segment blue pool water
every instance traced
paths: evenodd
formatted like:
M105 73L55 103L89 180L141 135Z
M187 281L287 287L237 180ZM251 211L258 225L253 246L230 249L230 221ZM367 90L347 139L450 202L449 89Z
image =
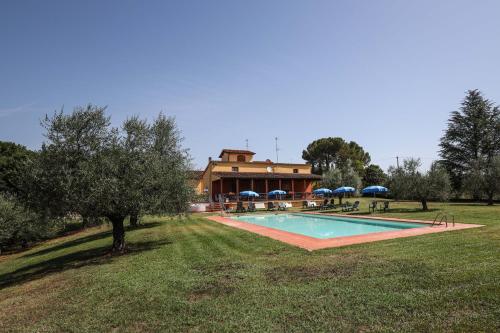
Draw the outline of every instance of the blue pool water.
M302 214L269 214L265 215L245 215L232 218L236 220L280 230L322 239L346 236L360 235L378 232L425 227L425 224L404 222L398 222L358 218L354 218L335 216L322 216Z

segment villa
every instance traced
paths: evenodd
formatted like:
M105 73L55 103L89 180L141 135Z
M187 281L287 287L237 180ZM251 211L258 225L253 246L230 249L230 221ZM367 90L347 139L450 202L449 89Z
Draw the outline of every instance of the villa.
M256 192L260 195L256 200L269 200L268 192L274 190L284 190L287 194L281 198L291 202L295 205L300 205L301 200L311 199L313 182L321 180L321 176L311 173L311 166L307 164L283 163L275 163L268 159L264 161L253 161L254 152L247 150L223 149L219 156L220 160L208 159L208 163L205 169L194 174L196 181L196 190L199 194L207 192L210 202L219 202L221 198L227 205L231 205L240 200L239 193L248 190Z

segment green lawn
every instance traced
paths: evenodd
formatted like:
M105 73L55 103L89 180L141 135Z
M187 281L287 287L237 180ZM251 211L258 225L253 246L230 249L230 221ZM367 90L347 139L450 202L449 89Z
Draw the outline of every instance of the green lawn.
M42 244L26 252L0 258L0 331L141 331L232 331L284 331L288 332L323 331L399 332L404 331L480 331L491 332L500 330L500 206L461 204L430 204L431 212L419 212L417 203L394 203L392 212L383 215L394 217L433 219L439 210L453 212L459 222L485 224L483 228L441 233L309 252L264 237L211 222L196 214L188 219L148 218L142 228L126 232L130 252L121 256L108 256L107 251L111 244L110 230L105 226ZM367 210L367 202L363 201L362 210Z

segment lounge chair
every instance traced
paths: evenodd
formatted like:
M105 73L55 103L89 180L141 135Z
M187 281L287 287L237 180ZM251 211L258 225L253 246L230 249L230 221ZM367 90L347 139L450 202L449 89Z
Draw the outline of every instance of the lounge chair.
M243 202L239 201L237 203L236 211L237 213L246 212L246 210L244 206L243 207Z
M248 212L255 212L256 210L255 203L253 202L249 202L248 205Z
M386 212L388 209L389 211L389 201L384 201L383 204L383 206L381 205L380 204L379 211L383 212L381 211Z
M315 201L307 201L307 206L308 208L317 209L319 208Z
M324 210L329 208L329 203L328 199L324 199L324 200L321 206L320 207L321 210Z
M355 210L359 211L359 201L355 201L353 205L346 204L342 209L342 211L347 212L351 211L355 211Z
M283 202L279 202L278 205L278 210L282 210L283 211L287 210L287 204Z
M269 211L273 211L276 210L276 207L273 202L268 202L267 206L267 210Z
M375 211L377 207L377 203L376 201L372 201L369 206L369 212L375 212Z
M330 201L329 206L330 209L336 209L337 207L335 203L334 204L334 199L333 197Z
M308 203L309 205L308 201L302 201L302 208L309 208Z

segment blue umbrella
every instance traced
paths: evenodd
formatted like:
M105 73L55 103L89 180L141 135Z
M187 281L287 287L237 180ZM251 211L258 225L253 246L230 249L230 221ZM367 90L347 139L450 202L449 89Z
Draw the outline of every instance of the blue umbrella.
M268 196L276 198L281 199L282 195L286 195L286 192L282 190L274 190L270 192L269 191Z
M373 194L375 195L377 193L387 193L388 191L389 190L385 187L381 186L369 186L365 188L362 191L363 194Z
M332 194L333 192L332 190L325 188L319 188L321 189L317 189L312 192L315 194Z
M338 188L333 191L334 194L351 193L355 192L356 191L355 188L351 187L347 187L343 186Z
M259 197L259 194L253 191L243 191L239 193L240 196L245 197Z
M286 191L280 190L275 190L271 191L267 194L271 196L280 195L285 195L286 193Z

